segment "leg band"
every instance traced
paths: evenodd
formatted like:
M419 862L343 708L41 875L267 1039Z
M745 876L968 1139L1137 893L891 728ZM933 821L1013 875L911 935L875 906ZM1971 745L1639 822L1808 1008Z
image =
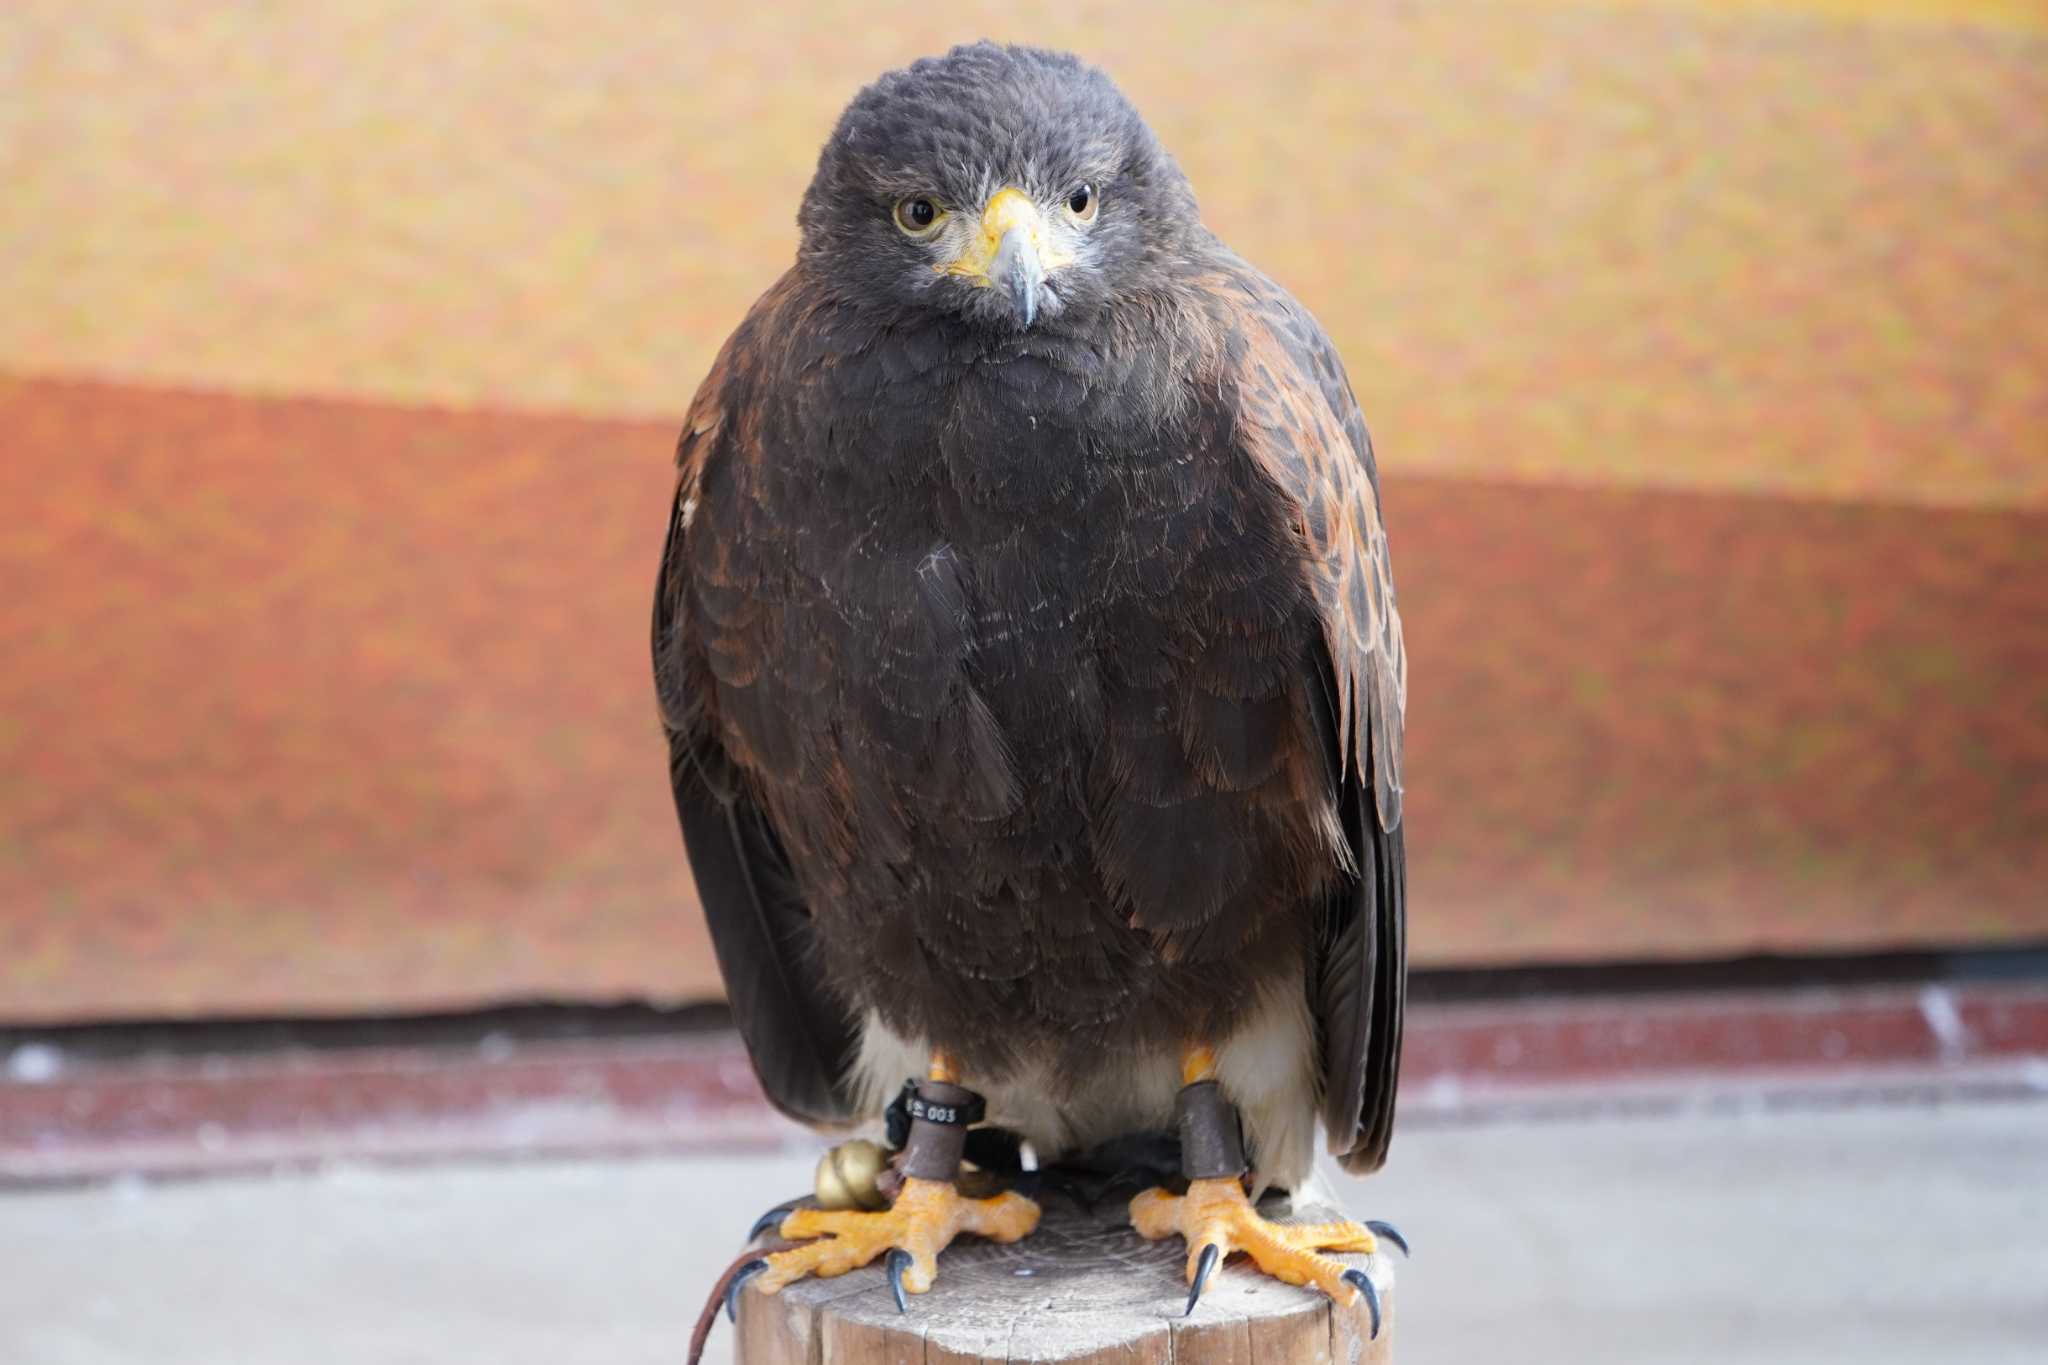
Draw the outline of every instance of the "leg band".
M909 1122L899 1170L903 1176L925 1180L950 1182L957 1177L970 1124L979 1121L985 1108L981 1096L964 1087L927 1079L906 1088Z
M1177 1122L1181 1146L1181 1171L1188 1179L1239 1178L1247 1171L1239 1117L1236 1108L1223 1096L1217 1081L1205 1080L1182 1087L1176 1099Z

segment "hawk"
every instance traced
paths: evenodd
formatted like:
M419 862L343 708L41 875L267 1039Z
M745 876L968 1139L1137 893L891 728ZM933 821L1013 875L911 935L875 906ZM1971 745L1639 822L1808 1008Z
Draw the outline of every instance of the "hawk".
M654 666L680 823L737 1023L768 1097L789 1116L826 1128L876 1117L908 1073L932 1082L919 1118L959 1125L972 1099L1047 1160L1132 1132L1181 1125L1186 1193L1147 1190L1130 1207L1141 1234L1186 1237L1195 1296L1219 1256L1241 1250L1267 1273L1354 1304L1371 1283L1323 1252L1371 1250L1378 1224L1283 1225L1261 1217L1254 1196L1309 1177L1318 1118L1342 1166L1368 1172L1386 1157L1396 1096L1405 974L1401 760L1406 669L1372 448L1342 363L1310 313L1203 227L1188 180L1125 96L1099 71L1064 53L978 43L883 76L852 100L824 148L800 208L797 258L731 335L688 411L653 620ZM961 1230L1012 1240L1035 1226L1038 1207L1016 1192L970 1199L955 1186L958 1141L936 1161L908 1161L890 1208L790 1212L781 1234L804 1243L756 1264L763 1289L887 1257L899 1298L932 1285L938 1252Z

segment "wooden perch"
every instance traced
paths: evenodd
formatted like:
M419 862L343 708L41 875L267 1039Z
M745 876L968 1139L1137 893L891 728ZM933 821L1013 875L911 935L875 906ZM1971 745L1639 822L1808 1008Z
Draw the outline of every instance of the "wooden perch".
M1052 1200L1039 1229L1023 1242L1004 1247L965 1237L941 1254L938 1281L929 1293L911 1298L908 1315L897 1313L878 1263L838 1278L797 1283L772 1296L749 1287L740 1297L736 1359L740 1365L959 1365L963 1362L1067 1362L1071 1365L1299 1365L1324 1361L1347 1365L1388 1365L1395 1318L1393 1271L1386 1254L1339 1258L1367 1268L1379 1292L1384 1317L1378 1340L1370 1340L1365 1306L1339 1307L1320 1294L1269 1280L1238 1258L1219 1268L1192 1317L1185 1317L1185 1248L1178 1238L1148 1244L1129 1229L1120 1200L1092 1215ZM1295 1222L1337 1217L1326 1209L1304 1209Z

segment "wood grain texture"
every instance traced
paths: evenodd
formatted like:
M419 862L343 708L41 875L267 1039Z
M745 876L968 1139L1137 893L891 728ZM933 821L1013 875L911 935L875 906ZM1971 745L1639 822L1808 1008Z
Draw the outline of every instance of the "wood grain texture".
M912 1298L908 1315L897 1314L878 1263L836 1279L801 1282L771 1296L750 1287L742 1296L735 1358L743 1365L961 1365L965 1362L1085 1365L1279 1365L1384 1365L1392 1359L1394 1274L1385 1255L1339 1258L1368 1268L1381 1296L1384 1324L1376 1341L1370 1338L1365 1308L1339 1308L1319 1294L1279 1284L1237 1259L1219 1268L1193 1317L1185 1317L1184 1249L1178 1239L1148 1244L1128 1228L1119 1202L1092 1213L1050 1203L1037 1233L1007 1247L965 1238L941 1255L939 1279L930 1293ZM1303 1220L1333 1216L1327 1210L1305 1209ZM1264 1208L1277 1217L1284 1200Z

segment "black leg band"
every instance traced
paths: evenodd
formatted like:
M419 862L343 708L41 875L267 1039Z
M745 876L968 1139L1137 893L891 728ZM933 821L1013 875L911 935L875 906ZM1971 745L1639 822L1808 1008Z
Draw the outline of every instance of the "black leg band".
M899 1170L903 1176L926 1180L951 1182L958 1174L970 1124L980 1119L984 1106L981 1096L965 1087L924 1079L907 1088L910 1119Z
M1177 1122L1181 1146L1181 1173L1189 1179L1240 1178L1247 1170L1239 1117L1236 1108L1224 1097L1216 1080L1195 1082L1182 1088L1176 1099Z

